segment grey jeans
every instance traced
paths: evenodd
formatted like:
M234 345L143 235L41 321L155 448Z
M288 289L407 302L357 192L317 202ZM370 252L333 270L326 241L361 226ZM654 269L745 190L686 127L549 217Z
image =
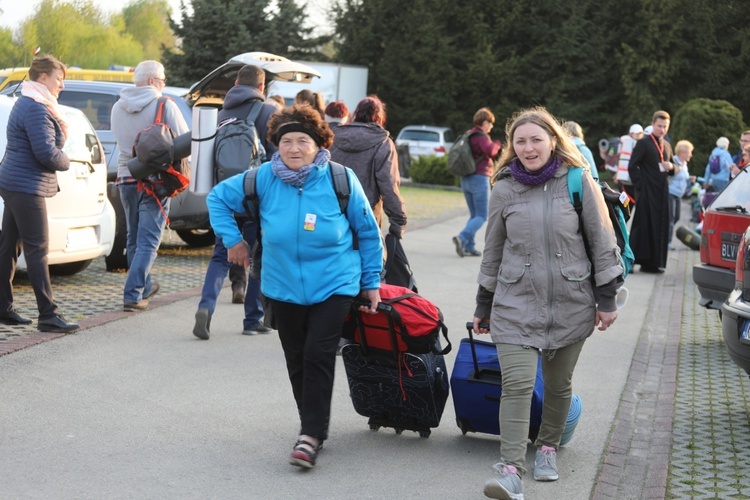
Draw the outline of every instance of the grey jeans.
M510 344L498 344L497 347L502 374L503 389L500 403L501 457L506 464L515 466L522 474L526 472L525 461L530 421L530 409L539 356L537 349ZM544 383L544 397L541 427L536 442L537 446L546 445L557 449L565 426L572 398L572 376L585 340L553 351L543 351L541 359Z

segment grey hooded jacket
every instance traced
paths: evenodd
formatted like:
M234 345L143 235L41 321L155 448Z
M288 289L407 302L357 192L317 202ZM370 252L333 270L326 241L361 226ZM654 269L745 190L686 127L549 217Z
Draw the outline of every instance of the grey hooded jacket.
M492 192L484 252L478 279L481 288L494 293L491 310L483 309L478 299L477 317L489 318L492 341L548 349L556 349L581 341L593 333L596 310L614 311L618 277L624 273L620 263L620 253L600 188L586 170L582 176L583 228L590 246L594 265L596 289L592 286L591 273L592 265L587 255L582 237L579 233L579 218L570 200L567 181L568 166L563 164L549 181L536 187L519 183L504 169Z
M365 123L356 122L336 127L333 144L330 149L331 159L352 169L356 174L370 203L377 221L381 225L384 211L388 217L390 225L389 231L399 237L402 235L406 222L406 214L405 205L399 193L400 179L396 147L385 129L374 123Z
M159 90L151 86L135 86L124 88L120 94L120 98L113 106L111 116L111 129L119 147L118 168L117 178L132 177L126 163L133 157L132 151L136 136L142 130L148 127L154 122L157 108L157 101L161 94ZM189 131L189 128L176 104L170 100L164 105L163 121L174 130L175 136L179 136Z

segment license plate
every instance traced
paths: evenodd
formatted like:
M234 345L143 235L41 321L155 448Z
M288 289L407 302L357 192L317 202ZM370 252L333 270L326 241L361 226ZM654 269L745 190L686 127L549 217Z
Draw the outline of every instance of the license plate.
M84 228L77 228L68 230L67 235L67 249L70 250L90 248L94 247L98 245L98 239L94 227L86 227Z
M740 319L738 326L739 328L739 341L743 344L750 345L750 337L749 339L750 332L750 322L746 319Z
M722 242L721 247L721 259L725 261L729 261L734 262L736 261L738 245L734 243Z

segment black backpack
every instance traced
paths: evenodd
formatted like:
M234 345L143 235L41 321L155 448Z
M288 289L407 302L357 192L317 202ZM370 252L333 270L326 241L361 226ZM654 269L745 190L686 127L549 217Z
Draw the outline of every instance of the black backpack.
M175 133L163 120L164 107L169 98L163 96L158 99L156 115L153 124L138 133L133 146L133 156L138 158L144 164L159 171L138 181L139 189L154 197L161 207L160 199L174 197L186 190L190 183L190 166L186 157L175 161L174 156L174 143Z
M263 105L263 101L256 101L251 106L249 113L245 119L235 118L229 118L223 121L218 125L214 145L214 162L215 184L228 178L259 166L266 160L266 152L259 137L255 122L259 115Z
M250 274L255 280L260 280L260 274L262 255L262 249L260 219L259 215L260 203L256 190L255 181L258 170L259 169L255 168L248 171L244 180L244 190L245 196L243 203L245 210L252 221L257 222L256 227L256 242L251 251L252 259ZM331 161L330 166L334 190L336 194L342 214L346 216L350 194L350 188L345 167L338 163ZM355 249L359 249L356 234L353 232L353 245Z

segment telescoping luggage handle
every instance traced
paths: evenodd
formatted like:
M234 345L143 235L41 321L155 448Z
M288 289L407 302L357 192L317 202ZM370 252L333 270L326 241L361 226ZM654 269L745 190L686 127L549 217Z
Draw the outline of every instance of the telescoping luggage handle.
M377 306L377 311L385 313L389 326L393 350L398 352L398 346L395 333L395 327L398 327L402 336L407 335L406 330L402 322L399 312L388 303L380 302ZM446 347L441 350L437 348L437 341L431 346L431 350L434 354L443 355L448 354L452 349L452 345L448 337L447 331L447 327L442 320L437 320L438 325L447 343ZM370 306L371 302L361 297L355 297L353 304L354 309L360 306ZM364 328L357 313L356 317L357 323L360 330L360 336L366 349ZM415 308L410 308L428 319L435 320L422 311ZM417 294L410 294L386 300L394 301L407 296Z
M467 322L466 327L468 332L470 348L472 353L472 358L474 366L474 379L480 379L483 375L494 376L502 376L501 371L493 370L488 368L480 369L478 363L475 346L475 340L473 336L473 322ZM489 323L480 323L479 327L489 329Z

